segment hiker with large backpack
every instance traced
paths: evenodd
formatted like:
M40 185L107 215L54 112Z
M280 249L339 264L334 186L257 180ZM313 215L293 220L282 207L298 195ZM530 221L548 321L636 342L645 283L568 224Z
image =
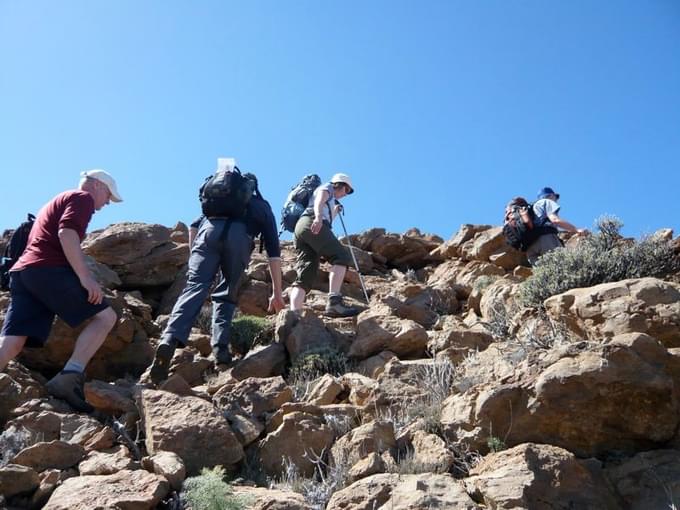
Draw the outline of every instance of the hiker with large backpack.
M504 225L504 232L509 244L525 252L529 262L533 267L542 255L564 245L558 235L559 229L578 234L588 234L587 230L578 228L567 221L559 217L560 206L557 202L561 196L549 187L543 187L538 194L538 200L533 204L529 204L522 198L513 199L507 207Z
M340 290L347 268L352 265L352 258L347 248L341 244L332 231L332 221L343 209L338 200L354 192L350 177L346 174L338 173L333 176L330 181L317 187L294 227L294 246L297 253L296 269L297 277L290 290L290 302L292 311L301 311L307 294L312 288L317 277L321 256L331 264L329 275L329 290L325 314L336 317L346 317L358 314L361 310L345 305Z
M84 394L84 370L89 361L103 343L116 322L117 316L104 297L104 293L88 267L80 245L93 214L109 203L122 201L114 179L104 170L92 170L82 173L78 189L64 192L56 196L41 209L30 231L25 249L10 271L10 302L0 336L0 371L21 352L24 346L41 347L47 341L55 314L73 328L90 319L77 338L73 353L61 372L47 383L46 388L51 395L64 400L78 411L90 412L94 409L86 400Z
M229 349L230 327L237 304L238 293L243 274L248 266L254 245L254 238L261 234L269 259L269 266L273 287L269 305L270 311L280 311L285 305L282 294L280 248L274 216L269 204L259 192L257 178L249 173L242 174L232 158L219 158L216 173L207 178L199 192L203 218L191 225L198 230L192 238L191 253L188 264L187 282L175 305L156 351L149 375L152 382L158 384L167 378L171 359L177 347L186 346L191 329L207 297L217 273L221 270L221 280L211 296L213 307L213 317L211 346L216 363L230 363L232 359Z

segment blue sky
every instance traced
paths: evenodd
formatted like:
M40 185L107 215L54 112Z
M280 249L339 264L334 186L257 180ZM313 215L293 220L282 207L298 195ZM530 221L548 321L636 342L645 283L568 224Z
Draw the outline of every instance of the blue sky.
M97 212L90 229L125 220L170 225L190 221L199 213L197 190L204 177L214 171L217 156L236 156L242 169L256 173L277 216L288 189L309 171L327 178L338 170L352 175L357 193L345 200L347 227L353 232L379 225L397 233L414 226L448 239L462 223L499 223L505 203L516 194L533 198L538 188L549 184L562 194L563 218L587 228L600 213L616 214L625 222L627 235L638 235L669 226L680 232L680 208L676 196L680 183L680 4L677 0L312 1L62 1L0 0L0 229L13 227L59 192L74 186L82 169L103 168L115 175L125 202Z

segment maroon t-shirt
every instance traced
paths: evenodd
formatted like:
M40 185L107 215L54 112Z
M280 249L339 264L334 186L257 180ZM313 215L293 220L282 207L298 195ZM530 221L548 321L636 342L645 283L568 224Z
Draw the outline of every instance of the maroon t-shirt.
M87 226L95 210L93 197L87 192L79 190L71 190L59 194L44 206L39 212L29 235L26 249L11 270L18 271L28 267L53 267L70 265L63 251L58 235L59 229L71 229L77 232L82 242L85 236Z

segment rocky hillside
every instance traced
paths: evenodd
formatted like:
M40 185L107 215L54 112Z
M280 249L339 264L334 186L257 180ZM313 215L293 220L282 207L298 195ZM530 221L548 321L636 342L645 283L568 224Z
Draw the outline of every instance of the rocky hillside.
M330 319L322 316L328 274L322 271L301 317L288 311L265 318L269 286L266 259L256 250L239 300L240 316L234 323L236 361L230 366L215 366L210 356L209 307L202 312L187 348L176 352L169 379L157 389L147 383L146 371L168 314L184 283L188 253L186 227L124 223L90 234L83 246L120 320L87 369L86 397L98 410L90 416L76 413L63 402L48 398L44 384L68 360L77 332L57 320L46 348L25 350L0 376L0 508L92 509L215 508L364 510L449 509L671 509L680 503L680 286L677 274L629 279L569 290L546 299L540 306L526 307L521 299L523 282L532 276L522 254L506 247L499 227L465 225L448 241L413 230L398 235L376 228L351 238L371 298L364 304L358 273L349 270L342 291L365 310L354 319ZM206 494L220 486L221 472L202 469L222 466L233 506L202 507ZM284 245L284 282L293 281L294 252ZM10 295L0 292L0 322Z

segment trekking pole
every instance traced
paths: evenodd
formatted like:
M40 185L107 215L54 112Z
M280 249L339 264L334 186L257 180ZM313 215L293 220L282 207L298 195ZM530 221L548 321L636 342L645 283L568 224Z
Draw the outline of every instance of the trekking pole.
M359 267L356 257L354 253L352 245L344 223L343 216L344 211L341 211L339 215L341 223L349 248L357 273L358 273L361 285L367 304L370 304L369 298L367 292Z

